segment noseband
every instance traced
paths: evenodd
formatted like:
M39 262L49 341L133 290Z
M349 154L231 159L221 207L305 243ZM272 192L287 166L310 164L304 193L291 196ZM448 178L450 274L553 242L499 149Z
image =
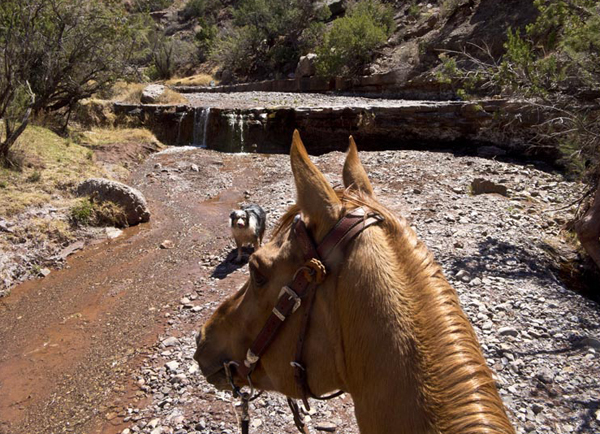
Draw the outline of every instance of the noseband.
M305 263L295 272L292 282L281 289L277 302L266 322L248 350L244 362L229 361L224 364L227 376L235 394L247 403L251 399L253 392L251 376L260 359L274 340L282 326L290 316L305 304L299 337L297 343L295 360L290 363L294 370L294 377L305 407L309 409L308 398L321 399L330 399L344 393L340 391L328 396L319 397L312 393L307 380L307 372L302 360L303 349L317 287L330 275L335 266L344 260L345 249L349 242L368 227L383 221L383 217L375 213L367 213L363 207L353 210L340 219L317 247L299 213L294 219L293 230L297 240L302 248ZM242 393L239 387L234 385L232 366L239 377L246 379L251 389L250 393ZM288 397L288 402L294 414L294 421L301 432L307 432L300 417L297 404Z

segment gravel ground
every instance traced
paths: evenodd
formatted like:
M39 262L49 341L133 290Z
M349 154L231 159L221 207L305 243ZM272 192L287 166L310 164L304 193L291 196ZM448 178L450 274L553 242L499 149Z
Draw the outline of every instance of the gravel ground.
M442 152L392 151L360 154L380 200L391 209L409 219L443 267L479 337L486 358L496 374L500 392L518 433L600 433L600 339L600 312L597 304L567 289L551 269L550 251L565 256L574 251L564 240L560 229L572 210L555 211L571 201L581 187L563 180L562 176L525 166ZM232 265L234 243L228 235L226 214L218 215L212 207L239 195L247 203L258 203L268 211L268 233L295 197L288 156L239 154L234 155L187 148L154 155L139 171L137 187L150 196L164 190L168 205L177 207L177 200L204 197L194 216L185 216L215 234L209 241L194 248L198 269L187 287L180 290L163 314L168 324L154 346L149 350L141 368L132 373L135 396L123 405L108 432L131 433L238 433L230 394L217 391L202 378L193 359L196 331L224 298L235 291L247 277L247 266ZM269 392L251 404L252 431L257 433L296 432L284 398ZM311 431L330 430L346 433L358 433L349 395L326 403L315 403L308 417ZM336 152L313 159L334 185L340 183L343 154ZM508 197L497 194L471 195L471 182L479 177L507 187Z
M313 93L258 92L233 92L229 93L206 93L182 94L194 106L217 108L232 108L279 107L310 108L314 107L325 108L354 107L395 107L424 106L435 107L441 105L454 104L446 101L442 102L430 101L381 99L373 98L342 96Z

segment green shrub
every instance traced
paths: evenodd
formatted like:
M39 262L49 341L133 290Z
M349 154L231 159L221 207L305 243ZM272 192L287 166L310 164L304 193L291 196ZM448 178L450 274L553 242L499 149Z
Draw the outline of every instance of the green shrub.
M325 33L322 44L317 49L318 58L316 62L317 72L322 76L347 75L361 73L363 68L374 57L374 50L384 44L392 33L395 27L392 8L378 0L362 0L351 4L347 15L334 21L333 25L329 31Z
M188 20L192 18L202 18L207 22L213 24L217 14L219 10L222 6L220 0L189 0L186 4L182 12L184 18Z
M307 46L303 41L304 30L310 27L312 23L321 21L328 17L328 8L322 8L315 10L311 0L241 0L237 8L233 12L234 19L232 28L220 35L212 55L214 59L226 68L240 75L264 74L265 71L284 72L293 70L301 53Z
M97 202L93 201L88 198L80 199L71 209L70 212L71 221L76 225L83 226L106 226L127 227L127 222L126 215L122 207L112 202L108 201Z
M82 226L86 226L90 224L94 213L93 206L89 199L82 199L75 205L71 208L70 213L71 218L74 223Z

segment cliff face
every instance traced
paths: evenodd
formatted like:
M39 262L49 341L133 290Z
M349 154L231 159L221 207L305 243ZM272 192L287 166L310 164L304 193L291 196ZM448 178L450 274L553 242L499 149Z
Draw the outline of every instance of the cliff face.
M440 64L439 55L445 51L466 51L480 58L484 53L479 47L489 50L494 59L500 58L504 51L504 46L508 28L522 29L535 19L537 11L532 0L508 0L500 2L493 0L471 0L461 1L443 0L422 5L417 16L415 8L411 14L409 5L398 6L395 18L398 26L394 35L382 49L368 69L369 74L394 72L398 79L405 82L409 80L421 81Z

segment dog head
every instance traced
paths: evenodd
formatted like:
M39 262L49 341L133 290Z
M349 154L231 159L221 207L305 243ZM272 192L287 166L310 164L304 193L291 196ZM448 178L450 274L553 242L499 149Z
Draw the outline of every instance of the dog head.
M248 215L246 211L242 210L235 210L231 212L230 217L230 223L232 228L244 228L248 226Z

